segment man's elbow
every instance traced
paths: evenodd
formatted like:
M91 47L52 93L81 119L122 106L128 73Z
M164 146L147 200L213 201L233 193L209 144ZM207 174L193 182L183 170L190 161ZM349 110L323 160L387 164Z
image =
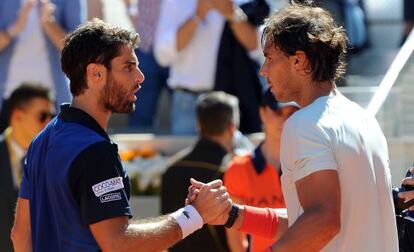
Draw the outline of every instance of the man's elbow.
M340 214L339 214L329 213L331 214L327 214L325 219L326 235L329 239L330 240L336 236L340 231L341 227L341 221Z
M13 243L13 244L15 248L17 244L21 244L25 239L25 232L23 232L23 230L18 228L15 226L14 226L11 231L10 237Z
M21 244L28 242L31 238L30 231L31 233L30 228L28 228L18 227L14 226L11 231L10 237L13 243L13 246L16 247L16 245Z

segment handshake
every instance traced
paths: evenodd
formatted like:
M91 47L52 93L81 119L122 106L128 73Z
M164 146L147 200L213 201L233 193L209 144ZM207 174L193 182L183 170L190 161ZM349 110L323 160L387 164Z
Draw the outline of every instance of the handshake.
M226 188L222 184L222 180L215 180L208 183L203 183L198 181L194 179L190 179L191 186L189 188L187 197L185 201L186 205L192 205L197 211L200 215L203 221L203 225L205 223L212 225L224 225L228 221L229 217L233 204L232 200L230 198Z
M200 228L205 224L216 225L224 225L228 228L234 228L243 232L269 239L278 238L285 232L288 226L288 221L286 209L257 208L245 205L241 206L234 204L230 198L226 188L222 184L222 180L215 180L208 183L203 183L194 179L190 179L191 186L189 187L187 197L185 201L186 206L170 215L176 220L180 227L182 232L182 239Z

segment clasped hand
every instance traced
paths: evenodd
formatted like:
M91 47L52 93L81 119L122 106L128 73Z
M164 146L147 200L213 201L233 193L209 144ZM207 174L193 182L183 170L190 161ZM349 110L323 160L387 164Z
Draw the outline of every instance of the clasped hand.
M232 203L226 188L222 184L222 180L215 180L205 184L194 179L190 179L191 185L188 190L188 194L186 200L186 204L190 204L195 207L202 217L204 222L213 225L224 225L228 218Z

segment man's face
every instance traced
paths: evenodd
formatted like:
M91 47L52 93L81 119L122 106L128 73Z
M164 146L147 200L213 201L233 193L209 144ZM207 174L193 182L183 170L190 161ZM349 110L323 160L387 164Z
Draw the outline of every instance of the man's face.
M18 109L14 112L18 114L17 118L12 126L13 130L20 131L21 135L24 135L27 140L30 141L41 131L52 118L55 112L53 103L46 99L42 98L33 98L24 108Z
M138 98L134 95L140 90L140 85L144 80L144 75L138 67L138 61L134 51L130 46L125 45L120 48L121 53L111 61L111 70L108 72L106 84L102 91L101 102L105 109L117 113L132 113L135 109L135 102Z
M299 96L299 86L295 86L294 76L295 78L293 65L295 60L291 57L285 54L278 48L268 39L266 39L263 52L265 57L265 60L260 70L260 74L265 77L270 88L272 92L276 97L277 101L283 102L296 101Z

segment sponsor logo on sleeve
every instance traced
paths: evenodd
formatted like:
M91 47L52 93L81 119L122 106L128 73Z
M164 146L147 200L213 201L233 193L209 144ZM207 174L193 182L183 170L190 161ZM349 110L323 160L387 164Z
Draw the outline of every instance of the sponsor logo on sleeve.
M114 192L116 193L112 193L106 194L102 196L100 196L100 201L101 203L105 203L114 201L121 200L122 198L121 193L119 192Z
M109 192L115 191L120 189L124 188L122 177L117 177L113 178L103 181L92 186L92 189L96 197L98 197Z

